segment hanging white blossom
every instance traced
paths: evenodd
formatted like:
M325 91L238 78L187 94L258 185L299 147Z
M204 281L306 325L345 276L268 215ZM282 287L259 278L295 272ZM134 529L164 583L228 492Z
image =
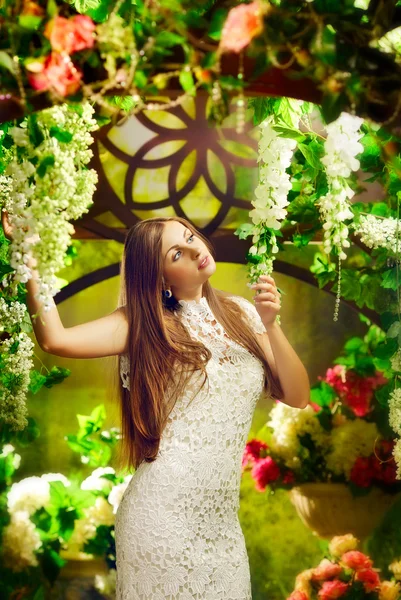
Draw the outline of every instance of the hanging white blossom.
M359 141L364 134L359 130L364 120L346 113L342 113L338 119L326 126L327 136L324 144L325 154L321 161L325 166L329 189L328 193L317 202L323 219L324 239L323 248L328 255L333 247L337 248L340 259L345 260L347 256L343 249L350 247L348 228L343 221L354 218L349 201L355 194L346 181L351 174L359 169L360 164L356 156L363 151L363 146Z
M355 234L359 236L362 242L368 247L374 249L381 248L385 248L395 255L397 254L397 230L398 228L398 247L401 251L401 226L399 223L397 228L397 219L392 217L383 218L371 214L367 215L360 215L358 223L354 224L354 228Z
M250 211L249 215L254 225L253 231L252 246L249 251L250 255L255 254L263 256L263 260L257 264L250 267L250 275L251 281L255 281L260 274L270 274L273 269L273 254L278 253L277 239L274 231L270 231L270 248L261 240L263 233L267 228L271 230L279 230L287 214L288 194L292 186L287 170L291 163L292 157L297 144L295 140L279 136L273 127L280 124L278 115L271 114L260 125L260 139L258 145L259 183L255 190L255 199L251 201L254 208ZM302 103L295 101L291 101L291 115L294 126L298 126Z
M11 128L9 132L15 143L11 150L10 160L4 173L0 178L0 207L4 206L8 211L13 229L10 264L16 270L3 278L3 286L10 286L15 294L17 282L26 283L32 276L31 268L27 265L30 252L37 261L39 291L37 298L43 305L45 311L52 307L51 299L59 290L56 274L64 267L64 257L75 229L69 221L77 219L89 210L98 177L96 171L85 167L94 153L89 148L93 141L91 134L98 126L96 120L92 118L95 109L85 101L79 114L68 105L56 106L38 113L36 124L43 138L37 145L33 144L27 132L27 121L22 122L20 127Z

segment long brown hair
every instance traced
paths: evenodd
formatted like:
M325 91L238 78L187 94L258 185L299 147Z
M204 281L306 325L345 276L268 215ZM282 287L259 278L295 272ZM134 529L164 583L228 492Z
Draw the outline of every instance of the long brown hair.
M125 305L129 324L128 352L130 365L130 391L123 387L119 377L119 389L122 430L122 442L119 459L120 466L137 468L142 461L150 462L156 460L162 432L176 401L183 392L190 376L196 371L204 374L203 382L198 391L202 388L207 379L206 366L211 357L211 352L202 343L191 338L178 316L181 306L174 297L166 301L163 292L163 277L162 238L165 222L174 220L180 222L203 241L214 257L214 250L209 241L187 220L179 217L155 217L138 222L128 232L125 242L121 268L119 305ZM249 351L262 362L265 373L264 389L267 395L279 399L284 396L279 382L274 376L254 333L241 311L242 326L238 328L239 306L213 288L207 280L203 285L203 292L215 317L222 325L228 336ZM169 404L166 399L166 389L174 381L173 393L169 395Z

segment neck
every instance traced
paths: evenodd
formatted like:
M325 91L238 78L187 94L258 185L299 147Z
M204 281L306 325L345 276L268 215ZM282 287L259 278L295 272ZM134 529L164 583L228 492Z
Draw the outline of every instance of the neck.
M187 301L185 302L194 301L199 302L203 295L203 288L201 287L194 290L177 290L172 287L172 292L177 301L182 300Z

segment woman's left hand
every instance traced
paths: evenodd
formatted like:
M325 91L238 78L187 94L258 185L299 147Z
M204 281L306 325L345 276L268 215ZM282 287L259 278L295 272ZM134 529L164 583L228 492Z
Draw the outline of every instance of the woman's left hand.
M267 326L272 325L275 321L277 315L281 308L281 301L280 292L278 291L273 277L265 275L261 275L257 283L251 285L250 288L256 290L261 290L254 297L255 305L264 325Z

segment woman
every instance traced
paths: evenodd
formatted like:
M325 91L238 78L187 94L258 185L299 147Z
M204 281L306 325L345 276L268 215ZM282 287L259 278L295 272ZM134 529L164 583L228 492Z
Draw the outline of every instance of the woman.
M105 317L70 328L63 328L56 306L32 323L41 349L56 355L82 359L120 354L122 442L122 463L136 469L118 508L115 526L117 562L117 600L250 600L251 596L249 564L243 535L238 518L240 477L242 458L256 403L262 392L295 407L304 408L309 402L309 379L304 367L275 320L280 308L279 296L273 277L262 277L260 283L251 286L258 291L254 304L241 297L231 296L212 288L208 280L217 269L210 244L187 220L175 217L146 219L128 230L122 259L120 307ZM37 285L32 278L27 284L30 316L41 310L36 298ZM5 222L7 236L12 232Z

